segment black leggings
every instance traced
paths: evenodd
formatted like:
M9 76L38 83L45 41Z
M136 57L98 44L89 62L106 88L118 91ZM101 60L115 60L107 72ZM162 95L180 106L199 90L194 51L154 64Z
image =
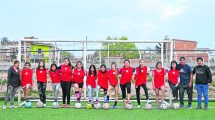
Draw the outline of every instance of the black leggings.
M43 103L44 104L46 104L46 93L45 95L46 89L46 83L42 82L37 82L37 85L40 99Z
M136 96L138 104L139 106L140 104L140 88L143 87L146 97L146 101L147 100L149 99L148 94L148 92L146 84L143 84L139 86L136 86Z
M178 100L178 95L179 87L175 87L175 84L174 84L169 81L168 82L170 87L172 91L173 97L177 99L175 100Z
M71 82L69 82L61 81L61 86L63 94L63 104L65 104L66 102L65 101L67 96L67 105L68 104L70 104L70 94L71 86Z
M122 93L122 98L125 99L126 99L126 87L127 89L127 94L130 94L131 92L131 82L129 82L123 85L121 83L120 86Z

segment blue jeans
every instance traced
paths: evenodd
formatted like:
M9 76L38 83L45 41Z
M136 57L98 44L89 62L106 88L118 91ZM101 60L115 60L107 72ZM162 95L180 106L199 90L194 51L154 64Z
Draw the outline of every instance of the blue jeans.
M201 101L202 97L202 92L204 97L204 102L205 106L208 106L208 85L204 84L196 84L196 86L195 86L197 91L198 97L198 106L201 106L201 102L202 100Z

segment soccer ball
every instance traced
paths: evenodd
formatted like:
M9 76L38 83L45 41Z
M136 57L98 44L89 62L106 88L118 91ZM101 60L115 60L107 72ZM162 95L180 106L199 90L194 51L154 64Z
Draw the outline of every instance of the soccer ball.
M88 109L92 109L92 105L88 103L86 105L87 110Z
M179 109L179 104L178 103L174 103L173 105L173 109Z
M130 103L126 104L126 109L130 110L134 107L133 106L131 103L129 104Z
M42 101L38 101L37 103L37 107L40 108L44 107L43 106L43 102Z
M163 103L160 105L160 107L162 110L166 110L168 108L167 104Z
M26 102L25 105L26 108L31 108L32 107L32 103L30 102Z
M56 108L55 109L59 107L59 103L57 102L53 102L52 107L52 108Z
M107 110L107 109L111 108L110 107L109 103L104 103L103 105L103 109Z
M76 109L80 109L81 107L81 103L75 103L75 107Z
M148 110L152 109L152 107L151 103L146 103L145 105L145 109Z
M95 104L94 103L94 107L97 109L100 109L101 108L101 104L99 103Z

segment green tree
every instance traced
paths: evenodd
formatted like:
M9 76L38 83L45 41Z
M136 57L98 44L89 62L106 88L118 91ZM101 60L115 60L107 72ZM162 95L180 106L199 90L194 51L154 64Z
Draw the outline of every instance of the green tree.
M137 48L135 44L136 43L104 43L102 45L102 49L104 50L108 50L108 44L109 44L109 56L111 57L120 56L127 59L132 59L139 58L139 53ZM121 38L113 37L108 36L106 39L107 40L127 40L129 39L125 36L119 37ZM102 57L108 57L108 51L102 51Z
M71 52L63 51L61 53L63 58L67 57L71 59L75 58L74 57L72 53Z

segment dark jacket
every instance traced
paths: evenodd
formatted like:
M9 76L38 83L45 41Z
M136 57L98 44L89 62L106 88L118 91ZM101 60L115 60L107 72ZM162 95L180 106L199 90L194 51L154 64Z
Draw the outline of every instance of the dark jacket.
M204 65L205 66L198 66L194 67L192 74L196 74L196 84L207 84L212 82L212 77L210 69L208 66Z
M8 70L7 83L8 86L10 86L10 85L14 87L19 87L21 85L20 76L20 72L18 69L18 73L12 68L14 67L10 67Z

